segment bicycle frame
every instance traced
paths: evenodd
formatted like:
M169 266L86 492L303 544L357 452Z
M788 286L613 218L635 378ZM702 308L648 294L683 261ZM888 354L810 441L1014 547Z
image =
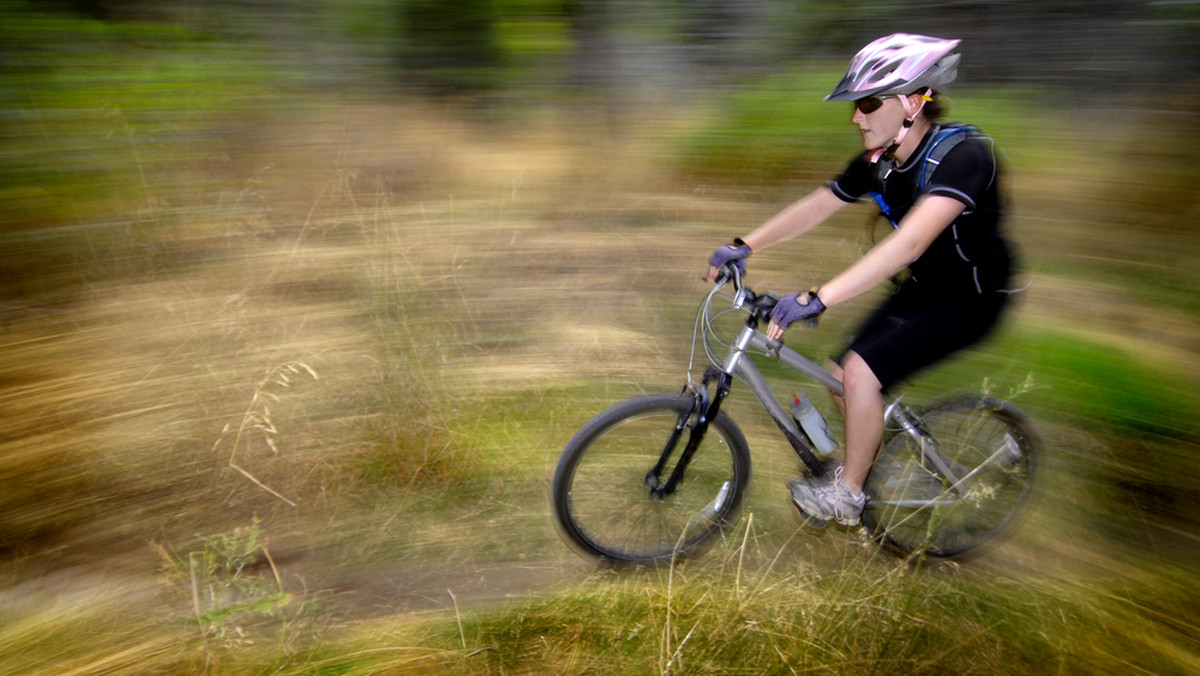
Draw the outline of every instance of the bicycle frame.
M821 461L811 443L779 400L747 352L754 350L778 362L840 396L844 394L843 383L828 370L758 330L762 306L755 305L731 346L729 353L719 368L710 367L694 392L696 403L690 415L680 420L659 461L646 477L647 485L659 496L673 491L707 429L707 421L715 419L735 377L745 383L772 419L810 474L818 478L826 473L826 464ZM894 421L902 431L917 442L923 462L947 481L949 493L957 494L959 486L972 476L958 477L933 449L936 442L923 428L923 423L897 399L887 403L884 421ZM687 424L697 413L696 424L692 428L688 443L667 482L660 484L658 477ZM733 301L734 308L743 309L747 301L754 302L754 295L742 287L739 274L732 277L737 291ZM718 384L715 396L709 398L708 383L715 380ZM705 301L706 307L721 287L719 283Z
M788 409L788 399L776 396L776 368L759 361L761 357L780 363L789 374L843 396L846 390L835 373L761 332L779 300L772 294L756 295L729 266L697 311L691 354L682 393L641 395L610 407L583 426L566 445L555 471L551 492L556 524L566 540L585 554L624 563L671 562L737 521L750 484L751 444L723 407L735 380L745 383L800 459L804 473L821 478L839 460L822 456ZM889 397L882 412L886 441L866 480L867 502L861 518L869 533L884 547L905 557L915 552L952 559L973 550L1008 526L1032 490L1039 436L1031 420L1009 404L982 393L956 396L916 413L895 397ZM728 324L716 321L728 313L742 313ZM791 337L800 340L804 336L794 329Z
M607 408L574 433L559 459L550 488L558 532L585 555L621 563L667 562L696 549L708 539L736 523L750 486L751 442L722 408L736 380L745 383L800 459L800 473L822 478L841 458L823 456L775 390L802 378L808 389L818 383L835 395L845 395L836 367L827 368L762 333L780 298L744 287L735 271L727 266L698 309L683 393L640 395ZM1008 528L1033 489L1039 434L1031 419L1008 403L984 393L952 396L918 414L891 395L884 403L881 422L887 435L863 487L868 494L860 520L872 538L894 554L953 558L972 552ZM805 335L793 328L792 338L801 341ZM782 368L763 363L762 358L778 361ZM788 381L775 382L782 370Z
M831 372L779 342L769 340L763 332L757 330L753 315L740 332L731 352L722 368L722 373L733 376L745 383L775 423L805 466L815 476L824 475L825 468L808 439L803 434L791 415L780 402L756 364L747 356L747 349L756 349L795 371L824 386L837 395L843 394L843 384Z

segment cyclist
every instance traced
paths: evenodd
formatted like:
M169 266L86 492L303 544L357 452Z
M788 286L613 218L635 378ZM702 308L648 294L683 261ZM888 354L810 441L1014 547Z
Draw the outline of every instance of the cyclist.
M960 55L952 52L961 41L898 33L871 42L855 56L842 80L825 100L854 102L851 122L859 127L865 152L855 158L837 178L799 200L750 233L712 253L708 278L714 280L720 267L732 261L744 272L747 256L808 231L848 204L873 196L895 228L852 265L819 287L782 298L772 313L766 335L778 340L793 321L812 317L869 290L907 269L911 274L862 326L833 369L844 385L844 395L838 402L847 420L845 461L828 483L796 479L789 483L792 500L802 512L818 520L857 526L865 500L861 489L883 439L883 393L897 381L981 339L996 323L1007 301L1012 256L999 228L1003 207L998 179L999 169L992 140L978 133L966 133L940 158L932 148L955 126L940 124L939 95L955 78Z

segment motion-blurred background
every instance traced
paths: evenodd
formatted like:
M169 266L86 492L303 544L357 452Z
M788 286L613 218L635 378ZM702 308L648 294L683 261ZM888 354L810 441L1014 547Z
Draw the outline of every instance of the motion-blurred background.
M1038 510L995 552L923 596L966 594L973 602L897 610L875 596L897 565L844 537L800 535L782 486L795 464L746 400L730 403L756 454L752 542L764 576L807 585L849 568L876 587L837 587L842 597L935 627L970 627L946 647L923 633L901 670L987 673L1048 669L1184 673L1197 666L1198 442L1200 179L1200 2L1155 0L922 2L873 0L0 0L0 670L6 673L315 672L334 662L342 674L430 667L375 650L394 640L455 671L677 670L672 651L687 642L651 593L613 591L630 602L605 615L553 601L464 626L461 612L548 593L547 585L599 584L557 538L546 516L547 479L562 445L582 422L625 395L680 387L707 254L837 173L859 147L847 105L822 102L860 46L892 31L961 38L963 58L948 117L981 125L1005 150L1012 207L1008 228L1021 246L1029 287L998 336L910 384L914 401L984 387L1037 417L1049 442ZM755 287L794 290L829 278L869 246L878 225L864 205L803 239L755 257L750 268ZM799 620L759 654L744 645L739 664L766 671L863 663L826 659ZM811 355L830 354L885 289L830 313L819 331L788 338ZM609 627L625 646L599 667L571 623ZM900 640L844 648L856 660L890 665ZM744 639L744 626L711 635L713 647ZM411 630L414 610L436 610L431 627ZM1019 576L1022 591L986 583L995 574Z

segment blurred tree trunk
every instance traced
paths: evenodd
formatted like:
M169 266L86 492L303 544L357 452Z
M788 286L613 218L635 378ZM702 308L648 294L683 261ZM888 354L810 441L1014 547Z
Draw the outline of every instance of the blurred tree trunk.
M498 16L493 0L402 0L399 7L401 44L400 59L403 72L434 93L445 94L469 93L490 88L497 84L502 60L495 28Z
M755 55L756 45L746 43L763 3L759 0L693 0L683 4L686 25L684 38L688 49L689 60L696 66L706 71L735 71Z
M609 0L565 0L563 6L568 22L569 32L573 46L568 73L568 84L573 87L606 89L612 87L616 66L615 42L612 37L612 8Z
M572 92L572 107L588 116L598 114L602 125L611 133L617 133L621 127L621 86L617 45L613 35L615 10L610 0L564 0L563 7L567 19L572 48L567 75L567 86Z

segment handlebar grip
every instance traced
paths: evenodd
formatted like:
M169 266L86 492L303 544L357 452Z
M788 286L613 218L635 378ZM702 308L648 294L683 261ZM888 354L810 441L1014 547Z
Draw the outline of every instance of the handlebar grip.
M741 276L738 270L736 260L731 260L720 267L716 282L723 283L733 281L737 287L741 288L740 279Z

